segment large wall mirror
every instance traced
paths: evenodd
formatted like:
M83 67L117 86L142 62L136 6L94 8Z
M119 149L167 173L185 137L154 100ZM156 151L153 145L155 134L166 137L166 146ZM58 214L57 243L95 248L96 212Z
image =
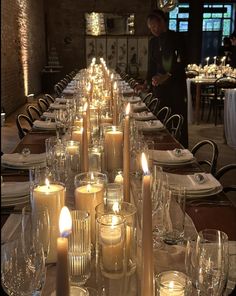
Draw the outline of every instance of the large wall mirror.
M128 14L121 14L103 13L99 13L93 12L91 13L87 13L85 14L86 24L86 35L98 36L103 35L133 35L134 33L135 16L132 13Z

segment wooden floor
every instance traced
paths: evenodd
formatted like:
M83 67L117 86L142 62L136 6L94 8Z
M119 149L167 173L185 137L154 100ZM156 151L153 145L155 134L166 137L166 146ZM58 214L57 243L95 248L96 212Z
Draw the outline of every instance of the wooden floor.
M219 150L218 164L217 167L218 169L224 165L232 163L236 163L236 151L228 146L225 142L223 136L223 126L224 125L220 124L216 126L212 123L201 122L200 125L189 125L189 150L198 142L204 139L212 139L217 143ZM18 110L6 118L5 126L1 128L1 150L3 153L7 153L11 152L19 141L18 133L15 122L16 114L21 113L25 113L26 108L27 104L18 109ZM225 178L224 183L230 184L234 184L236 179L236 175L231 174ZM210 153L209 149L205 149L201 154L202 159L207 159L210 157ZM236 202L236 195L235 200Z

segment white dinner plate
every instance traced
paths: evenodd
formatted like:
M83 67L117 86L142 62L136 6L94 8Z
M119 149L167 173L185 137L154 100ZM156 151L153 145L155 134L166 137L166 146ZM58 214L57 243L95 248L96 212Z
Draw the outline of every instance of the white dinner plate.
M5 168L20 170L27 170L34 167L39 167L41 168L46 167L46 162L42 162L38 163L35 163L27 165L22 166L18 165L18 166L2 163L1 166Z
M194 158L192 159L187 161L179 162L160 162L154 159L153 160L154 164L160 165L163 166L178 166L191 164L195 162L197 160ZM152 159L151 156L150 159Z
M212 191L199 191L194 194L192 193L194 192L190 192L186 191L186 197L187 199L194 198L210 196L217 194L221 192L223 188L222 186L218 187L217 187L213 189L210 190Z
M29 203L30 199L30 196L28 195L20 197L18 197L9 199L7 198L2 198L1 201L1 207L7 207L11 206L22 205L28 203Z

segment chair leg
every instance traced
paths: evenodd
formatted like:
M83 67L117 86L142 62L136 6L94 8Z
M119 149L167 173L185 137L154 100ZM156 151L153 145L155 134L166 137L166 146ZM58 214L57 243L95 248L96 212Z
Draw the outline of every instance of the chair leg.
M210 100L208 115L207 122L209 122L212 110L212 106L213 108L212 103Z
M202 121L204 116L205 102L205 98L202 98L202 106L201 110L202 110L201 115L201 119Z

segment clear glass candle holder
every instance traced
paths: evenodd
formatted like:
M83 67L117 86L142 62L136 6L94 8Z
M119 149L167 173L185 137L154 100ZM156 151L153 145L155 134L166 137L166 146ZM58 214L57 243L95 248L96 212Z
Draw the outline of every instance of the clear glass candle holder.
M187 276L183 273L178 271L166 271L161 273L155 277L156 289L156 294L154 295L161 296L183 296L188 295L189 285L189 280Z
M126 263L126 248L125 237L126 233L125 229L125 220L122 216L114 214L104 214L97 218L96 238L96 250L98 261L98 266L103 276L107 278L114 279L119 279L125 275Z
M80 170L80 143L81 142L69 140L71 141L66 141L65 145L66 155L66 164L68 172L70 172L70 171L78 173Z
M96 145L94 146L89 148L89 169L90 171L94 171L101 172L103 168L103 157L104 159L103 152L103 147L98 145Z
M49 253L47 258L47 262L50 263L56 262L57 254L57 238L59 235L59 222L58 224L60 213L62 208L65 204L65 195L66 191L65 187L63 183L57 182L51 177L50 170L38 168L30 170L30 194L31 204L33 211L37 211L43 208L47 208L48 209L50 224L50 248Z
M121 216L125 219L126 223L126 241L127 269L127 273L128 275L133 274L136 269L137 247L137 210L135 206L133 204L125 202L116 202L112 204L110 203L103 203L97 206L96 209L96 218L98 218L105 214L117 214Z
M99 204L104 200L105 193L107 181L107 175L97 172L89 172L87 173L83 173L76 175L74 180L75 190L75 209L87 211L91 217L91 239L93 244L95 244L95 207Z
M72 231L68 238L68 248L69 264L69 268L70 280L72 284L77 285L84 285L90 276L91 272L91 238L90 215L85 211L75 210L71 210L72 226Z
M108 183L107 186L105 202L108 206L108 204L112 206L115 203L121 203L123 200L123 188L122 184L118 183Z

